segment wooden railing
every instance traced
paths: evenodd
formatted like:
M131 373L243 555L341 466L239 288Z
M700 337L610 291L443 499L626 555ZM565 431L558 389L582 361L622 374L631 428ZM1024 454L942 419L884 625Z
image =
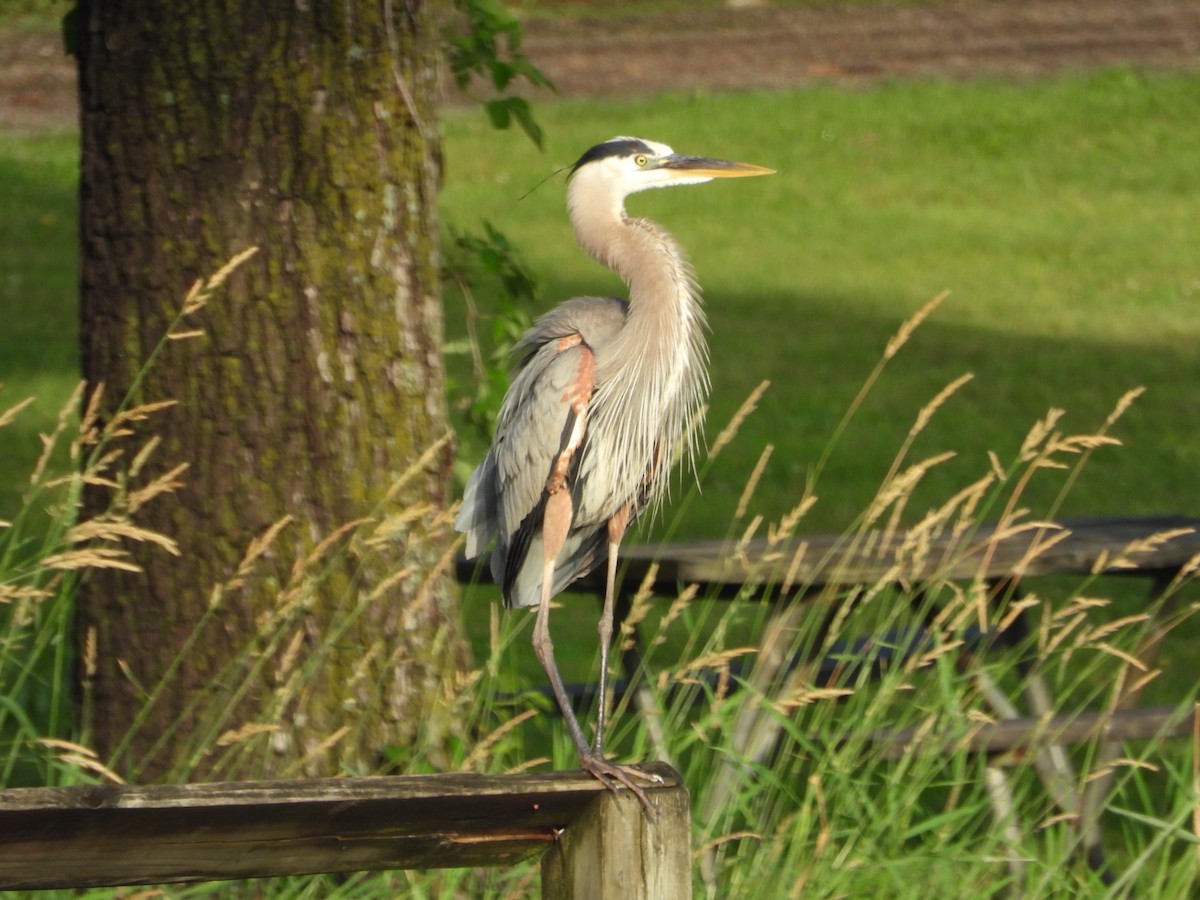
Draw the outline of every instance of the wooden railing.
M613 793L584 772L492 776L464 774L150 786L84 786L0 791L0 889L35 889L135 885L393 869L510 865L540 855L542 859L542 896L548 900L685 900L691 896L690 804L687 791L675 770L660 763L645 767L663 780L645 789L656 814L650 817L630 792Z
M655 593L671 595L683 584L699 584L701 592L734 597L749 580L809 592L822 587L868 585L897 574L914 586L934 577L945 580L1014 580L1043 575L1102 574L1169 580L1200 554L1200 518L1177 515L1087 518L1002 529L990 524L934 536L924 543L921 555L895 573L897 553L911 537L906 531L852 535L798 535L772 546L764 540L736 542L699 541L628 547L621 551L627 587L637 587L648 577ZM601 567L572 588L601 594L604 574ZM459 561L459 579L468 582L476 576L475 564Z

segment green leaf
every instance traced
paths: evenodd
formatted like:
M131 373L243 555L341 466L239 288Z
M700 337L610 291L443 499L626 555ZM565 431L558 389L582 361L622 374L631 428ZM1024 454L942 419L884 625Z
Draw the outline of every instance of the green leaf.
M498 0L458 0L457 4L477 20L487 21L492 31L502 31L520 28L519 22L513 14Z
M553 82L530 61L520 49L522 37L520 22L499 0L455 0L454 5L461 15L455 30L446 36L447 55L452 75L459 90L466 90L476 77L489 79L498 97L485 102L485 112L496 129L508 129L514 116L522 130L540 150L543 146L541 128L536 123L529 103L519 98L501 96L520 78L535 86L555 90Z
M79 23L79 10L77 2L63 16L61 22L61 32L63 43L63 50L65 55L73 57L77 55L78 47Z
M528 102L521 98L510 98L509 110L511 114L517 121L522 130L539 149L543 149L543 134L541 129L534 119L531 108Z
M511 122L510 108L509 103L512 98L506 98L489 101L485 104L485 109L493 127L499 130L506 130L509 126Z
M491 72L492 82L498 91L504 91L517 73L517 68L512 64L498 59L491 62Z

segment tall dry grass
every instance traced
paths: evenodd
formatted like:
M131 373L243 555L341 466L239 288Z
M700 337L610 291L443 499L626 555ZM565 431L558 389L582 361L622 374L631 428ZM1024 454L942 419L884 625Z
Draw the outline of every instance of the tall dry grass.
M1196 559L1152 605L1131 609L1108 597L1101 569L1072 583L997 592L986 572L988 542L997 535L1032 534L1027 563L1055 547L1054 511L1027 509L1023 495L1042 472L1083 467L1094 452L1113 452L1112 426L1137 396L1131 392L1089 433L1062 433L1057 409L1032 424L1013 459L991 456L988 467L932 508L914 508L914 490L950 452L910 460L914 440L969 376L950 381L920 410L873 502L830 549L817 551L802 535L805 518L828 489L817 473L788 513L772 522L755 513L756 465L728 530L730 555L748 568L741 596L728 602L685 584L673 599L637 592L619 640L640 643L644 668L613 708L612 744L625 758L667 758L682 771L693 795L697 890L714 897L973 896L1187 896L1200 872L1197 810L1199 741L1138 740L1114 749L1099 736L1066 749L1045 742L1031 750L986 757L966 745L980 729L1023 712L1043 717L1113 712L1162 675L1149 653L1197 611L1186 590ZM88 644L82 655L84 717L72 718L70 603L74 586L96 567L132 565L124 546L148 541L165 553L178 552L170 539L137 527L137 511L149 503L169 503L184 464L147 483L138 477L159 446L152 433L160 403L125 407L110 423L97 422L97 398L78 392L45 442L45 460L64 443L78 470L53 478L41 462L32 475L26 506L0 530L2 784L62 784L119 777L86 746ZM201 757L211 771L246 771L271 750L280 714L321 664L321 652L300 654L300 614L341 554L366 552L414 515L449 523L449 512L414 508L345 524L296 561L277 603L229 653L228 692L181 710L163 740L182 738L188 748L172 776L183 780ZM480 665L463 673L444 700L458 710L468 736L449 750L410 747L392 755L391 771L424 771L433 766L512 773L536 766L572 767L573 751L535 684L513 693L513 657L525 652L525 617L507 616L493 603ZM413 872L269 881L254 889L265 896L525 897L537 891L536 866L504 870ZM210 612L190 640L203 640L227 592L248 576L291 522L284 518L260 535L225 582L211 587ZM229 714L267 660L277 660L271 701L249 720ZM1084 802L1100 803L1111 882L1085 865L1080 854L1091 839ZM883 557L875 578L852 589L825 586L836 559ZM899 330L850 416L937 301ZM79 501L84 484L103 484L113 501L106 511L81 520ZM713 443L710 456L723 452L769 386L763 385ZM201 288L167 339L189 338ZM229 892L221 886L161 890L163 896ZM1196 685L1177 698L1180 718L1192 715ZM135 452L113 451L114 436L139 439ZM159 701L161 686L145 685L145 711ZM963 578L960 565L978 558L979 572ZM21 412L19 403L0 416L0 427ZM188 644L167 678L187 664ZM387 586L359 595L374 603ZM1124 548L1131 560L1147 547Z

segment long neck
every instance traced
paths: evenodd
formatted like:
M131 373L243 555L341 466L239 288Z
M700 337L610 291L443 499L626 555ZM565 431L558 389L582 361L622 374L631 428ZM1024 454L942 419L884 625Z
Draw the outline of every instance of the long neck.
M651 333L678 340L689 336L693 328L703 328L703 314L692 270L679 246L671 235L650 220L629 218L619 198L593 196L572 196L569 208L571 220L581 246L595 259L618 274L629 288L631 324L644 322L653 326Z
M691 267L673 237L651 221L627 217L620 199L574 195L570 204L571 220L581 245L590 255L619 274L629 288L630 306L625 326L599 362L614 416L617 409L638 408L637 426L627 418L613 425L623 433L639 432L636 440L668 451L682 439L692 462L700 415L708 393L705 317Z

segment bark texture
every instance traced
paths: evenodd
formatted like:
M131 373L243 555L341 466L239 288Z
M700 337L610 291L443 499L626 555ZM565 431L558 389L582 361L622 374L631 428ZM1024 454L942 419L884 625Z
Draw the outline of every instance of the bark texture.
M171 398L179 404L150 423L161 443L139 477L147 480L180 460L190 463L183 488L137 512L137 521L178 541L181 556L134 546L141 572L105 571L86 581L79 599L78 635L94 665L83 677L88 738L119 772L139 778L375 771L384 749L440 742L453 727L445 711L448 686L462 660L452 583L438 566L450 543L439 516L452 448L433 454L400 491L388 491L446 428L440 352L441 328L435 209L440 164L434 112L437 43L431 12L421 0L351 0L335 3L265 0L83 0L80 11L82 334L85 379L105 388L103 412L111 416L130 390L135 403ZM176 315L188 286L252 244L261 248L196 318L204 338L170 342L140 380L138 372ZM253 567L238 568L253 540L285 516L291 517ZM373 519L297 565L342 524L366 517ZM111 500L100 487L85 500L93 513Z

